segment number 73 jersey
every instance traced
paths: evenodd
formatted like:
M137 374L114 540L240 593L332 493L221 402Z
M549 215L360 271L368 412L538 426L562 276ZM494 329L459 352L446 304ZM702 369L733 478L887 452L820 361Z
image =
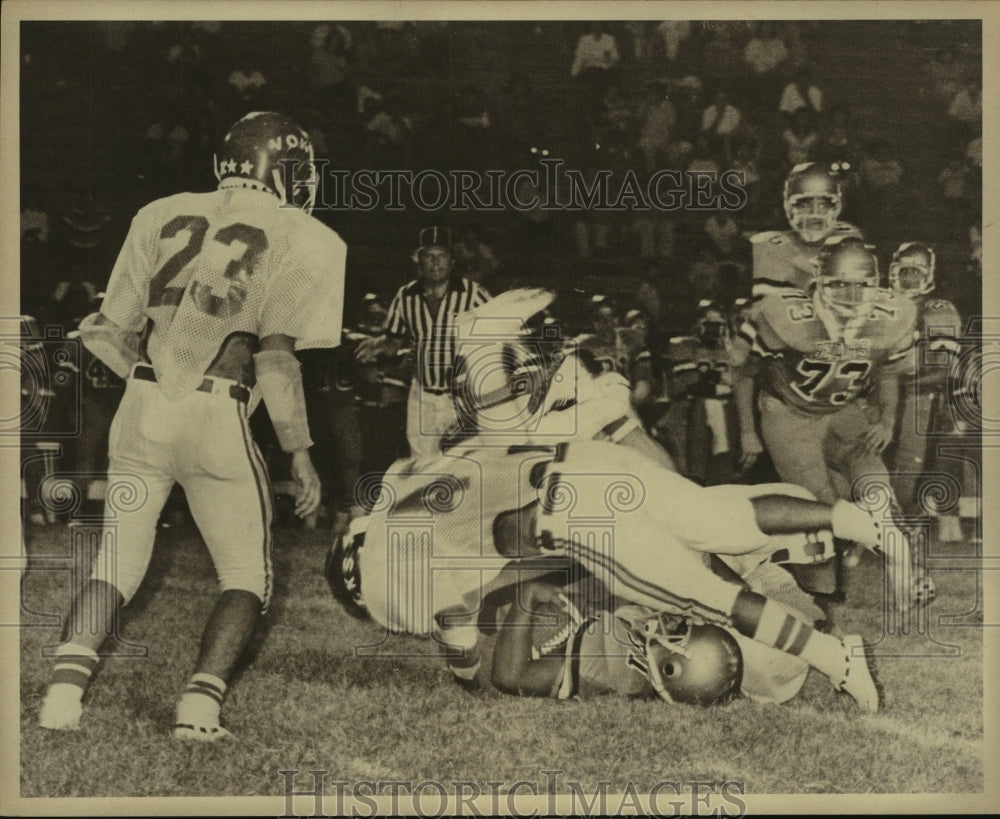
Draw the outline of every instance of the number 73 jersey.
M264 192L246 189L224 189L209 193L183 193L155 201L138 211L114 268L100 312L123 329L139 333L149 329L145 350L166 395L175 400L199 386L207 370L238 381L252 380L252 355L260 338L280 334L296 338L296 348L336 346L340 343L346 251L346 246L336 233L300 209L280 206L276 198Z
M904 372L913 365L912 353L916 337L916 309L911 300L883 291L884 300L873 304L871 316L847 334L830 333L826 324L819 316L811 298L800 290L767 296L755 304L739 332L736 344L736 358L745 360L748 354L758 360L760 389L809 414L825 414L834 412L867 390L878 373Z

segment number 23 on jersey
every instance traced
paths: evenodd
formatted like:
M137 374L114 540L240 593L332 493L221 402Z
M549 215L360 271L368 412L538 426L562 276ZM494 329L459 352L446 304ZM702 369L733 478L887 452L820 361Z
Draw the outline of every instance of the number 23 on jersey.
M258 258L268 247L266 233L260 228L242 223L234 223L220 228L213 233L210 244L206 248L205 240L210 228L209 221L203 216L180 215L166 223L160 231L160 240L178 248L162 265L150 281L148 307L179 306L188 290L196 308L207 315L225 318L238 314L245 303L248 284Z

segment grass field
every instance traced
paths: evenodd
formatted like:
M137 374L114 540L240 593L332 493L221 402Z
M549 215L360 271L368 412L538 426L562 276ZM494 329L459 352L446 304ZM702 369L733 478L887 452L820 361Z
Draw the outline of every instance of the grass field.
M376 625L352 620L333 602L320 573L329 533L299 529L279 529L276 544L277 592L267 629L231 690L223 716L238 742L191 748L168 737L175 699L190 674L200 629L213 601L214 574L195 530L181 527L161 531L147 581L128 610L123 632L129 642L150 647L147 656L106 660L87 696L81 731L57 735L38 728L35 720L50 666L41 649L59 639L56 625L21 630L21 797L282 795L282 770L301 770L296 788L308 786L305 770L326 769L331 794L337 781L381 780L464 782L547 782L541 771L559 769L557 783L575 781L588 793L607 781L613 793L632 785L642 793L662 781L743 782L746 793L971 793L983 789L982 633L975 572L936 570L938 593L929 630L904 636L884 634L880 612L880 568L870 559L849 575L848 601L833 614L841 631L860 631L877 647L876 671L885 691L886 709L876 716L861 715L852 701L814 671L797 699L782 706L742 702L710 709L612 697L569 703L503 697L492 691L474 695L457 687L426 641L381 634ZM45 555L69 554L70 528L52 525L29 534L30 565L23 583L24 623L39 623L39 613L63 613L72 592L69 573L41 570ZM959 566L972 547L955 543L932 551L936 562ZM381 654L418 655L359 659L354 646L377 643Z

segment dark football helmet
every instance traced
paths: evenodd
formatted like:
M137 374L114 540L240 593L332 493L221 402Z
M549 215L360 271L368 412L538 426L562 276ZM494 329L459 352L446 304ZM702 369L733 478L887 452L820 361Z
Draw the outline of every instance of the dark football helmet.
M215 172L221 187L239 186L267 190L284 202L310 212L315 202L317 181L312 142L307 132L289 118L274 112L253 112L243 117L231 127L214 157Z
M696 321L694 327L694 334L703 345L713 347L722 345L730 333L730 326L725 312L721 305L715 302L703 299L698 306Z
M918 242L908 242L900 245L893 255L888 272L889 285L892 290L898 291L912 298L929 294L935 287L935 272L936 260L934 250L928 245Z
M872 247L855 237L829 239L824 245L818 259L818 270L814 285L818 290L820 302L837 318L847 320L867 315L875 301L887 292L880 289L880 277L876 258Z
M832 233L842 208L842 192L840 184L831 173L815 163L804 163L794 167L786 179L784 186L783 200L786 217L791 228L807 243L814 244L822 241Z
M694 623L684 617L662 613L647 620L643 626L648 679L660 697L671 703L685 703L706 706L728 702L738 693L742 679L742 655L735 638L723 629L715 625Z
M348 532L338 537L327 555L324 570L324 574L333 596L351 616L362 620L370 618L363 599L361 588L361 576L358 555L364 544L365 535L364 526L359 524L368 519L357 518L352 524Z

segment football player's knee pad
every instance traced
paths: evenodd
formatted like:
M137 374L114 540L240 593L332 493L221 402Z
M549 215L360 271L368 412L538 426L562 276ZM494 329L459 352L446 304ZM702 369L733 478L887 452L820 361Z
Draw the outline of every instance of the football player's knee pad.
M148 548L122 552L114 542L109 548L103 548L99 551L94 563L90 579L101 581L117 589L123 599L123 605L127 605L135 595L145 576L152 550L152 541Z

